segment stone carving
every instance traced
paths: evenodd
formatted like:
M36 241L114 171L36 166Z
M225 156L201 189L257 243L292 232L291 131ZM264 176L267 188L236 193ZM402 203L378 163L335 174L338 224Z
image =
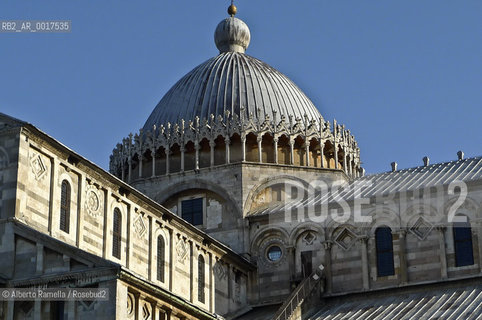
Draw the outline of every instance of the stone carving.
M241 117L235 114L229 114L224 117L211 115L208 119L201 119L197 117L188 121L182 120L178 123L155 126L149 131L130 134L119 143L113 151L110 162L110 172L118 175L148 150L155 155L161 147L168 151L175 143L183 149L187 143L191 142L197 145L204 139L210 140L210 145L215 145L217 136L223 136L226 144L235 133L244 138L251 133L259 137L269 133L276 141L280 136L285 135L294 143L294 139L301 137L304 141L317 140L319 145L324 145L328 142L343 149L346 155L354 164L355 170L352 174L356 175L360 168L360 150L354 136L344 126L339 124L335 121L331 124L322 118L316 120L288 118L284 117L270 119L269 115L265 115L263 121L254 118L250 115Z
M349 229L345 227L339 234L336 238L335 241L339 246L345 250L346 250L350 249L353 244L355 243L356 239L356 234L354 233Z
M312 245L316 239L316 235L314 233L310 232L308 232L302 239L303 243L305 243L307 245Z
M101 194L97 188L93 185L87 185L86 192L85 208L88 214L95 218L96 217L102 214L102 201L103 200Z
M178 239L176 246L177 259L179 263L184 263L186 259L188 251L187 246L184 240L182 239Z
M220 262L216 262L214 268L214 273L217 279L222 280L224 280L227 276L226 270Z
M151 315L150 308L147 303L144 303L143 306L142 310L143 318L144 320L148 320L151 319Z
M134 229L135 232L138 238L142 238L145 235L147 228L144 221L144 218L139 214L133 223Z
M433 225L426 221L423 217L419 217L415 223L409 230L421 240L425 240L425 239L429 234L433 228Z
M132 293L128 293L127 298L127 314L129 318L132 318L134 314L135 300L134 296Z
M47 168L42 159L41 155L37 154L33 154L30 158L30 165L33 173L34 173L36 180L38 180L42 179L45 175L47 171Z

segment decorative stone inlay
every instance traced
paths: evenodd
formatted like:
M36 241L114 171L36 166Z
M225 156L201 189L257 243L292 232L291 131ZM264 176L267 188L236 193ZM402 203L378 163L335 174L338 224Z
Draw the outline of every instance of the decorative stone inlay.
M178 239L176 246L177 259L179 263L184 263L186 259L188 251L187 246L184 240L182 239Z
M133 223L135 234L136 234L138 238L142 238L146 233L147 228L144 221L144 218L139 214Z
M142 310L143 314L143 318L144 320L148 320L151 319L151 314L149 306L148 307L147 303L144 303L143 306Z
M336 237L335 241L339 246L345 250L346 250L350 249L353 244L355 243L356 239L356 234L349 229L345 227L341 233Z
M214 273L217 279L222 280L224 280L227 276L226 270L225 269L220 262L216 262L214 266Z
M433 228L433 225L425 220L423 217L419 217L415 223L409 230L421 240L425 240L425 239L429 234Z
M88 214L95 218L96 217L102 214L102 197L98 189L93 185L87 185L86 189L86 193L85 208Z
M44 177L47 171L47 168L43 161L41 156L38 154L33 154L30 158L30 165L33 173L34 173L36 180L39 180Z
M130 317L132 317L134 313L135 299L133 294L129 293L128 292L127 299L127 315Z
M312 245L316 239L316 235L314 233L310 232L308 232L302 239L303 242L307 245Z

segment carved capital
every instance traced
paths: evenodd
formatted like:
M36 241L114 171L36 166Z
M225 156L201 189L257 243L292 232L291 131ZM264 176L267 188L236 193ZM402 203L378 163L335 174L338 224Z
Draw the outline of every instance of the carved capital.
M322 242L325 250L330 251L332 247L333 242L329 240L325 241Z

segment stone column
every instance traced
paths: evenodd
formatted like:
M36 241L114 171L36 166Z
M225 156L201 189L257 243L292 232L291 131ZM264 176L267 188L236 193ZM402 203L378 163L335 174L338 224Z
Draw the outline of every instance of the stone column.
M348 174L347 159L346 153L344 150L344 156L343 160L344 170L346 174Z
M359 240L361 244L362 272L362 276L363 288L365 290L370 290L369 277L368 252L367 247L368 238L367 236L363 236L359 238Z
M274 138L274 160L275 164L278 164L279 160L278 162L278 138Z
M324 141L320 140L320 156L321 162L320 164L321 168L324 168Z
M447 267L446 248L445 243L445 235L446 227L441 225L436 227L439 233L439 248L440 252L439 257L440 255L441 273L441 277L442 279L446 279L448 278Z
M183 144L180 148L181 156L181 166L180 171L183 172L184 172L185 164L185 147Z
M289 269L290 275L290 279L294 280L295 279L296 279L295 259L295 247L291 246L289 247L287 247L287 256ZM291 288L289 289L294 289L292 288Z
M226 164L229 164L230 162L230 139L227 135L225 138L225 142L226 150L225 148L226 153L225 156L225 160Z
M166 161L166 174L167 176L170 172L170 148L168 145L165 149Z
M398 234L399 236L399 249L398 256L399 254L400 272L400 283L405 285L408 281L408 274L406 256L406 230L399 230Z
M337 144L338 143L334 142L334 155L335 165L335 169L338 169L338 155Z
M294 146L295 142L291 140L290 139L289 145L290 143L290 165L294 165Z
M257 138L258 150L258 162L262 163L262 136L258 136Z
M195 170L199 170L199 151L200 147L198 142L196 142L194 148L195 146Z
M138 173L138 177L141 178L142 178L142 168L143 166L142 161L143 157L142 154L139 153L138 159L139 159Z
M210 312L214 312L214 301L215 297L214 272L213 270L214 266L214 261L212 253L208 253L209 259L209 270L208 274L209 280L209 310Z
M132 172L132 159L130 155L129 154L128 161L128 182L131 182Z
M216 141L212 140L209 142L210 148L210 167L213 167L214 165L214 156L215 146L215 142Z
M332 290L332 280L331 259L331 253L332 241L324 241L323 243L325 251L325 266L326 286L326 292L331 294Z
M155 157L156 153L156 149L154 146L151 150L152 160L152 173L151 177L155 177L156 166L155 165L156 159Z
M473 223L472 233L476 232L476 234L478 245L478 261L479 267L482 273L482 227L480 222L476 223Z
M309 141L307 141L306 143L305 141L305 145L306 159L306 166L310 166L310 160L309 145Z
M246 136L244 135L242 135L241 139L242 155L242 161L245 162L246 160Z

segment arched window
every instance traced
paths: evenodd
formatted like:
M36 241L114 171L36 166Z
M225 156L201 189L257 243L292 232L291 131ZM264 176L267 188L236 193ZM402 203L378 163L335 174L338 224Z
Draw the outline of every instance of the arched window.
M121 258L121 245L122 223L122 218L120 210L117 208L114 209L113 220L113 227L112 256L113 256L119 259Z
M61 190L60 213L60 230L65 231L63 232L69 233L70 219L70 211L71 193L71 189L70 184L66 181L68 180L63 180L61 186Z
M377 274L379 277L393 275L395 274L394 269L393 249L391 228L387 227L378 227L375 232L376 247L377 263Z
M160 234L157 239L157 280L163 282L165 281L165 243L164 239Z
M199 255L198 260L198 301L205 303L205 272L204 259L202 255Z
M471 226L468 217L466 222L457 222L453 224L453 233L455 253L455 261L457 267L465 266L474 264L473 251Z

